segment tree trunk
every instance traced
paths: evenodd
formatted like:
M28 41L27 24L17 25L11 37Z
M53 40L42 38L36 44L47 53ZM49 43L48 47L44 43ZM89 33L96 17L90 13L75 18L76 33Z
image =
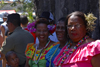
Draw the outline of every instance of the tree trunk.
M99 0L34 0L34 1L36 8L35 7L37 16L41 16L39 15L44 11L51 11L53 14L55 18L55 23L57 23L57 20L61 17L66 16L70 13L74 11L81 11L87 14L88 13L90 12L94 14L94 17L95 15L98 19L95 21L96 25L96 29L93 33L92 37L95 39L100 39L100 36L99 25L100 27L99 22Z
M34 0L35 6L36 15L39 17L43 11L51 11L49 12L53 13L54 16L55 8L55 4L54 6L55 2L54 0Z

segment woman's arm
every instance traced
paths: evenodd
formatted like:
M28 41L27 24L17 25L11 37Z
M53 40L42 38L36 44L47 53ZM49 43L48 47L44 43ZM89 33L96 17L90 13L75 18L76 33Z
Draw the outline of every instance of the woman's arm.
M29 59L27 58L26 57L26 62L25 67L30 67L28 63Z
M2 25L1 28L1 32L3 36L3 40L5 40L5 29Z
M93 56L91 62L93 67L100 67L100 54Z
M2 36L0 34L0 49L2 46L3 41L4 41Z

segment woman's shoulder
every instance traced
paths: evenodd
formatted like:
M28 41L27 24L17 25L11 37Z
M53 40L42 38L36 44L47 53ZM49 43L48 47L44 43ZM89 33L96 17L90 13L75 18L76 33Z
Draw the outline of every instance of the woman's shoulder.
M29 43L26 48L25 53L26 57L28 58L32 58L32 56L30 55L34 54L35 48L35 44L33 43Z
M93 46L94 47L92 48L97 47L100 45L100 40L96 40L86 43L88 45L85 47L89 47Z
M78 56L83 57L89 58L88 57L88 56L92 56L91 57L96 55L99 54L100 54L100 40L95 40L93 41L92 41L81 46L76 50L75 54L78 54ZM80 53L78 53L79 50Z
M93 41L88 42L78 47L76 50L72 55L70 55L70 58L65 61L65 63L74 63L74 62L79 62L79 61L88 61L88 62L91 62L91 60L93 56L97 55L97 54L100 54L100 40L93 40ZM73 57L73 59L70 60L69 59ZM77 60L78 59L78 60ZM69 61L68 60L69 60ZM67 62L68 61L68 62Z
M55 46L56 45L61 43L59 42L50 41L53 43L51 45Z
M53 46L49 51L48 53L52 53L53 50L54 52L56 48L59 47L60 44L56 44L58 45Z
M28 43L27 46L31 46L35 44L33 43Z
M58 44L60 44L60 42L56 42L52 41L51 42L49 46L50 47L52 47Z
M60 52L60 49L57 49L59 47L60 44L58 44L54 46L48 51L48 53L46 54L45 58L49 61L49 62L52 55L53 55L53 57L56 56ZM53 54L54 54L54 55Z
M55 42L57 43L51 41L50 45L46 48L46 50L50 50L52 48L56 45L60 43L59 42Z
M88 40L85 44L81 45L78 49L79 51L79 49L83 51L81 52L86 51L92 54L96 54L98 52L100 52L100 40L95 40L92 39ZM94 52L95 52L96 53L94 53Z
M97 40L93 41L89 43L88 42L87 49L94 51L92 52L98 52L99 51L100 53L100 40Z
M37 45L33 43L29 43L29 45L28 43L26 49L28 49L36 46Z
M90 43L96 40L93 40L95 39L89 38L85 40L82 44L82 45Z
M56 51L54 50L61 44L58 42L54 43L50 46L50 49L48 53L46 54L50 54L54 52L52 51Z

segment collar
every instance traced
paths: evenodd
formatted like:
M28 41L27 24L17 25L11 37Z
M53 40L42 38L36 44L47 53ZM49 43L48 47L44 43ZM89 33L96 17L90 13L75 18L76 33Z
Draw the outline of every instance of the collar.
M19 26L12 32L15 32L21 29L23 29Z

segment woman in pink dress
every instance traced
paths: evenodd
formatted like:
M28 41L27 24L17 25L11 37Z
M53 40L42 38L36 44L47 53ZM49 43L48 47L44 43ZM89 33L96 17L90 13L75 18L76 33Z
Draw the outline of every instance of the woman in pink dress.
M70 40L69 44L68 44L64 47L62 49L59 54L55 59L54 61L54 65L57 67L100 67L100 40L96 40L96 41L89 37L89 32L93 30L94 26L93 28L93 23L96 18L92 16L94 15L92 14L90 14L90 19L88 19L89 16L86 18L84 14L84 13L77 11L76 11L72 13L67 16L66 21L67 26L68 34L71 40ZM92 20L90 23L91 18Z

